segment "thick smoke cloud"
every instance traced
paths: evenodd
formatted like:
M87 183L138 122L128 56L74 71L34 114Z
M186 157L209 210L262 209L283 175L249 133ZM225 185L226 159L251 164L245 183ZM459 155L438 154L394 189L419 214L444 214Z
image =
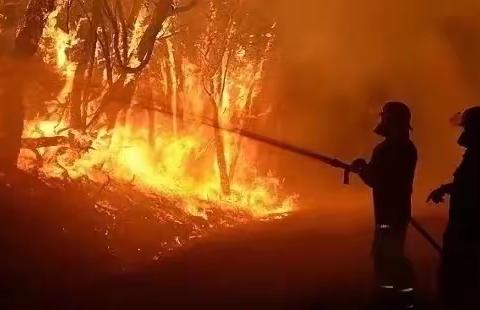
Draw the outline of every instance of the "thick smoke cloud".
M449 117L468 106L480 103L480 5L478 1L394 0L390 1L374 0L309 0L295 1L263 1L266 8L273 8L279 19L278 71L280 76L276 100L281 105L273 116L280 125L275 127L274 134L283 139L321 151L349 159L359 155L367 156L376 139L372 132L380 108L385 100L394 99L404 100L411 105L414 115L414 138L418 145L421 158L417 183L417 196L422 196L437 183L447 181L461 156L461 149L455 145L458 130L450 125ZM289 164L289 171L293 166L295 171L287 174L296 181L304 180L313 187L324 186L336 181L331 172L297 157L289 157L295 164Z

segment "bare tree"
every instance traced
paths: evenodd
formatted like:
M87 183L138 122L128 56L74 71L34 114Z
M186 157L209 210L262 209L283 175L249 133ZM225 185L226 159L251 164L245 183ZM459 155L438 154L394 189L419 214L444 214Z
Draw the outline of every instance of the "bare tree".
M207 29L201 41L198 45L201 65L203 88L209 99L214 130L214 137L216 148L216 154L220 177L221 187L224 194L230 194L231 188L242 144L242 137L239 137L233 147L230 162L227 162L225 136L220 128L234 124L236 129L242 129L246 124L246 120L250 117L258 86L258 81L272 46L273 37L271 33L265 34L259 33L258 29L245 28L248 9L243 1L236 0L224 1L210 0ZM238 71L245 69L249 65L253 66L250 70L248 81L244 81L247 92L243 98L232 99L227 93L230 81ZM234 103L226 101L244 101L241 107L227 108ZM222 124L222 115L230 108L227 124ZM273 31L274 25L270 25L270 31Z
M134 1L128 18L126 17L124 7L122 1L118 0L113 4L104 0L103 14L105 18L106 22L101 25L102 31L111 35L111 46L106 42L102 42L102 49L107 49L112 48L112 52L106 53L113 56L115 66L119 74L117 78L103 97L99 108L88 124L91 125L98 121L101 115L106 115L109 120L110 127L114 126L119 113L130 108L132 99L134 94L138 77L150 62L157 42L165 40L169 35L164 33L164 26L170 16L186 11L194 7L195 1L191 1L188 5L177 7L173 4L173 0L155 2L143 3L143 5L151 9L147 18L149 22L137 42L134 42L133 33L134 26L140 13L142 7L139 1Z

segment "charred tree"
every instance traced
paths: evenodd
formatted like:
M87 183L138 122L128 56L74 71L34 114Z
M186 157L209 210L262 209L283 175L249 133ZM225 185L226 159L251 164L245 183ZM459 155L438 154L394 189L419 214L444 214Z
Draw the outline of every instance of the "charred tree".
M91 81L95 63L95 54L98 41L98 29L101 23L102 15L101 16L102 1L93 1L92 6L92 17L89 22L85 22L81 25L77 35L84 39L78 48L80 54L75 72L71 96L70 119L70 128L81 131L86 130L86 116L82 107L85 105L89 98L89 88Z
M10 55L4 60L3 73L9 76L3 79L0 92L0 143L2 147L0 151L0 169L7 170L15 168L17 161L21 145L21 138L23 130L24 113L23 104L23 93L27 76L31 76L26 71L28 67L28 63L36 52L38 48L39 42L49 14L55 9L55 0L30 0L27 6L22 24L19 28Z

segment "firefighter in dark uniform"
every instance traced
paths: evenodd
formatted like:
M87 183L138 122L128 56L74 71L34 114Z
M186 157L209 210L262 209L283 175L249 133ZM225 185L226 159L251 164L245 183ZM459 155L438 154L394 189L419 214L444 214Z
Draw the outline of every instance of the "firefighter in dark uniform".
M453 182L442 186L430 194L428 200L438 204L444 201L445 195L450 195L450 208L449 221L444 236L442 260L439 277L440 291L448 309L480 309L480 186L480 107L473 107L459 115L457 124L463 127L463 131L457 143L466 149L461 163L455 172Z
M364 182L373 189L375 224L376 224L373 248L374 267L380 296L382 302L402 308L411 309L415 307L413 298L414 292L413 285L414 279L412 267L410 262L404 253L407 229L411 215L411 196L417 160L417 150L410 138L411 111L406 104L399 102L389 102L384 106L381 116L381 120L375 131L379 135L385 138L374 150L369 163L362 159L355 160L352 165L353 172L358 173Z

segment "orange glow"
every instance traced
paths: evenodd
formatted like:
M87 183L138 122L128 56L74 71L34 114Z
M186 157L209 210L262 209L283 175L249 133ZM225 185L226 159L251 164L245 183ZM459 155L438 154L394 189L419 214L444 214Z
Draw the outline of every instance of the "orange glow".
M257 155L256 147L247 143L240 144L238 135L223 133L231 193L227 194L222 193L219 170L216 156L213 129L198 122L211 111L198 66L187 59L182 59L181 72L184 76L183 107L185 115L183 129L178 128L176 93L171 98L173 116L139 109L134 106L140 99L135 94L131 107L120 113L125 122L117 122L113 128L98 126L82 134L66 130L68 126L63 115L57 115L49 120L36 119L27 123L24 137L70 136L72 140L81 139L86 140L90 147L82 148L68 147L67 150L56 147L40 149L44 161L39 170L46 178L65 178L65 171L71 179L86 178L101 185L111 179L121 183L133 185L135 189L150 195L174 198L186 213L208 219L208 206L236 212L258 218L288 214L295 207L295 196L288 197L281 193L282 182L272 173L263 176L256 167ZM247 63L244 50L239 49L235 55L243 65L232 67L225 82L224 92L221 96L220 125L230 127L238 126L238 116L253 117L246 101L259 93L264 61L256 65ZM42 46L43 52L55 61L56 69L66 77L65 87L60 95L64 100L71 91L75 63L69 62L67 48L77 42L74 34L67 34L56 26L57 10L50 17L44 39L53 39L53 44ZM163 76L168 75L176 86L178 72L172 69L175 64L174 43L167 38L167 49L166 66L162 66ZM134 29L133 41L138 43L147 13L142 11ZM31 152L23 151L19 166L27 169L33 159ZM154 141L150 140L149 114L155 113L155 127ZM89 110L95 111L101 102L92 102ZM139 61L133 57L132 62L135 66Z

